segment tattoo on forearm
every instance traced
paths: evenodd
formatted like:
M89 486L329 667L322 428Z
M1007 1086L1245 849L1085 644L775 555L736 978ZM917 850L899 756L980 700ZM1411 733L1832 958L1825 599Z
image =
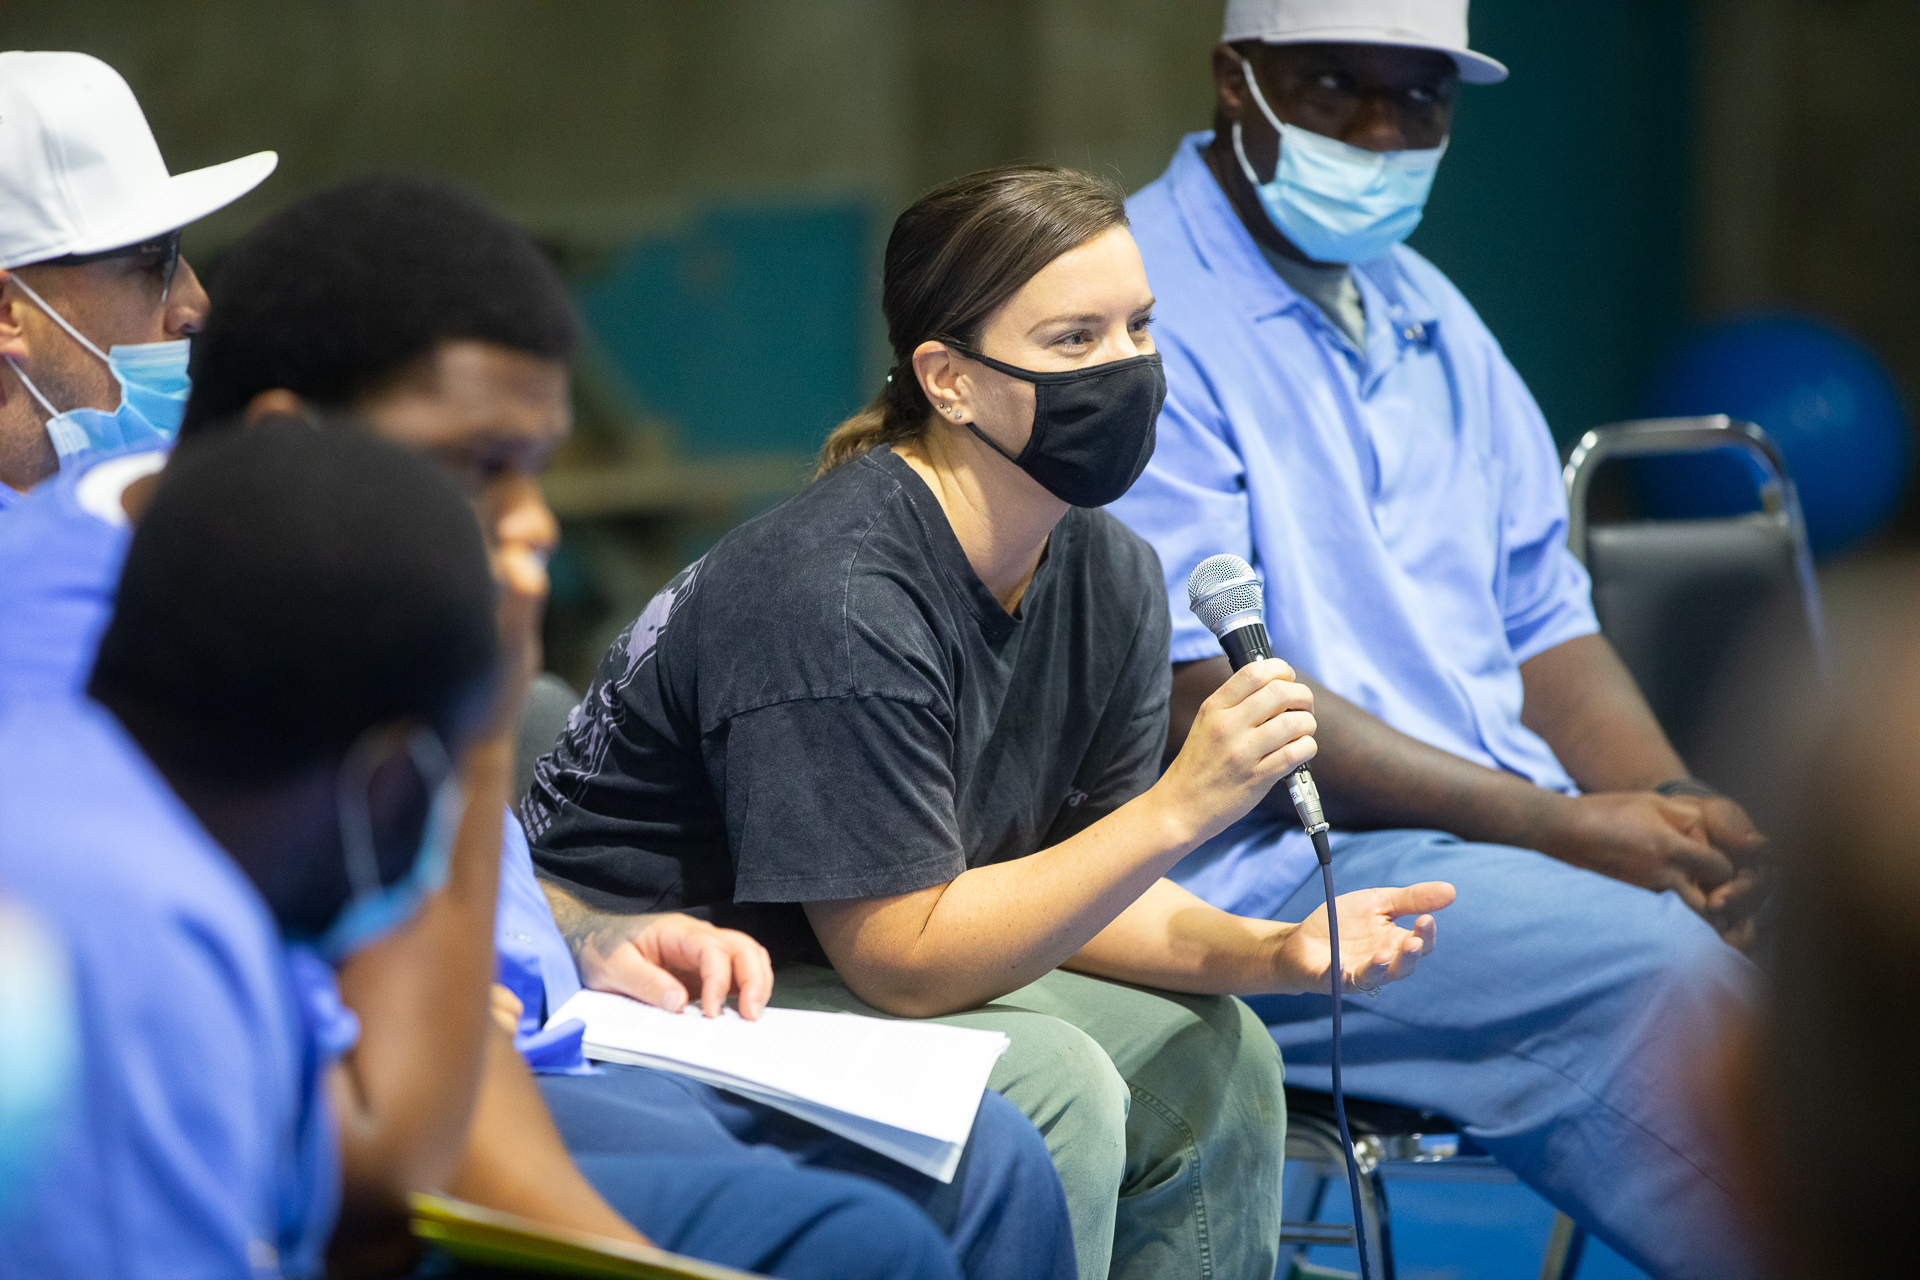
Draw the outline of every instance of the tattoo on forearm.
M648 915L604 912L589 907L563 890L543 883L556 923L578 966L586 959L601 960L643 927Z

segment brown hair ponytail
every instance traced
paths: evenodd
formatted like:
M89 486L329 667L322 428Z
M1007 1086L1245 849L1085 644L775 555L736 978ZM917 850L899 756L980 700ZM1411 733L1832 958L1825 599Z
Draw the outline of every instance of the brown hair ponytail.
M1020 164L985 169L951 181L920 198L896 220L885 251L882 301L895 361L884 389L868 407L835 428L824 442L818 476L880 446L920 437L933 411L910 362L914 350L929 339L972 347L985 320L1029 280L1057 258L1115 226L1126 226L1123 192L1109 180L1054 165Z

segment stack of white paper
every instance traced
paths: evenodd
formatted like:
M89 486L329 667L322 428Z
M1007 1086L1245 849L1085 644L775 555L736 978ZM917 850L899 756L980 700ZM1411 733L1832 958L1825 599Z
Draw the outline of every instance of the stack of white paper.
M584 1048L589 1059L639 1065L683 1074L783 1110L892 1158L943 1182L951 1182L991 1070L1009 1044L1001 1033L932 1023L772 1008L750 1023L729 1007L718 1018L705 1018L695 1003L678 1015L614 994L582 990L552 1015L549 1025L575 1019L585 1022Z

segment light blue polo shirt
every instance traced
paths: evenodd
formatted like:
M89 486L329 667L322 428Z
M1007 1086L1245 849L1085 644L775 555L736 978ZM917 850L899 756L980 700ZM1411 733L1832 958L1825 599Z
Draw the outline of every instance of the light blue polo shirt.
M52 929L67 949L78 1008L81 1074L78 1098L46 1155L42 1176L0 1224L0 1274L39 1277L318 1276L337 1212L340 1176L337 1140L326 1087L327 1068L355 1039L358 1024L339 1002L330 969L310 952L287 946L257 889L176 796L111 714L88 699L44 699L0 715L0 880Z
M548 1017L582 988L569 946L558 928L535 873L525 833L511 809L505 816L496 915L496 980L520 998L523 1010L515 1037L515 1046L535 1074L595 1074L583 1052L584 1021L572 1020L547 1027Z
M162 468L167 451L134 447L64 470L34 490L0 521L0 712L42 700L71 698L83 690L111 613L132 533L120 500L129 484ZM496 929L496 980L515 992L525 1007L515 1044L535 1073L590 1073L581 1047L582 1024L546 1029L545 1020L579 985L572 959L536 879L524 835L515 816L504 813Z
M88 465L69 467L25 495L0 520L0 710L18 700L49 695L65 696L83 689L108 619L131 532L120 499L129 484L164 467L167 450L136 447L104 455Z
M1434 266L1405 246L1353 269L1368 319L1364 351L1276 275L1201 157L1211 133L1184 137L1166 174L1130 198L1127 209L1156 299L1154 333L1169 383L1154 456L1140 480L1111 510L1155 547L1164 569L1173 620L1172 661L1218 656L1219 645L1189 611L1185 581L1198 562L1225 551L1247 558L1265 581L1266 622L1276 654L1404 733L1462 757L1565 793L1577 789L1547 744L1520 722L1522 661L1597 628L1586 572L1565 548L1566 509L1557 450L1533 398L1471 306ZM1275 819L1255 815L1182 864L1174 875L1200 893L1258 873L1283 900L1314 867L1304 838ZM1265 861L1257 871L1236 864L1256 854Z

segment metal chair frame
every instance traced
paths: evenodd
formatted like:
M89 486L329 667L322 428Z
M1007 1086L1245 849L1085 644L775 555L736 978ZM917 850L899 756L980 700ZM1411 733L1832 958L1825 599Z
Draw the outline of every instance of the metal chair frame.
M1725 449L1738 450L1758 467L1763 477L1757 489L1763 516L1777 522L1791 538L1795 548L1797 577L1816 663L1823 672L1827 669L1828 653L1823 616L1803 511L1783 454L1769 435L1758 425L1721 415L1631 420L1587 431L1571 450L1562 472L1569 507L1568 549L1585 566L1588 559L1588 497L1594 474L1606 462L1640 457L1700 454Z
M1463 1154L1461 1136L1450 1120L1374 1103L1377 1108L1405 1114L1406 1124L1368 1125L1354 1136L1354 1153L1360 1177L1361 1213L1366 1226L1373 1273L1382 1280L1394 1280L1395 1270L1386 1179L1389 1169L1402 1179L1513 1184L1519 1180L1490 1156L1472 1151ZM1304 1203L1306 1219L1282 1222L1281 1242L1298 1252L1314 1246L1355 1247L1352 1226L1319 1221L1328 1190L1345 1185L1342 1145L1337 1126L1328 1119L1290 1106L1285 1154L1289 1164L1306 1167L1306 1192L1289 1198ZM1540 1271L1540 1280L1573 1280L1580 1262L1587 1235L1566 1215L1557 1211ZM1314 1269L1312 1275L1348 1275L1331 1269ZM1369 1106L1364 1100L1349 1099L1349 1109Z

